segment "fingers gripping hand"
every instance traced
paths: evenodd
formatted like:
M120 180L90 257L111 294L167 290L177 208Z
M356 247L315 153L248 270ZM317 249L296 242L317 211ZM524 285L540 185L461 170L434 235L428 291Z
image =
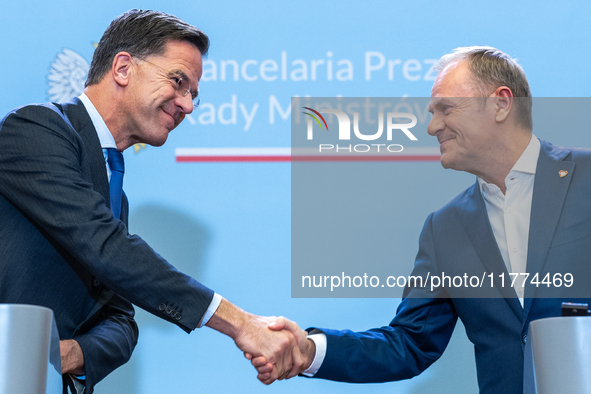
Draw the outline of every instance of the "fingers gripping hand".
M295 341L295 345L292 349L291 355L292 361L292 369L281 375L264 357L253 357L249 354L245 354L259 374L257 377L262 383L269 384L276 380L288 379L296 376L308 368L312 361L315 353L315 348L311 348L311 341L307 340L307 332L300 329L296 323L282 316L268 326L271 331L289 331L293 336Z
M251 315L249 322L235 340L237 346L244 351L247 358L260 357L264 357L265 361L273 366L269 379L273 381L276 379L285 379L290 373L293 367L293 349L298 347L294 335L288 331L274 331L267 328L269 324L277 319L273 317L263 317Z
M267 362L265 357L261 356L253 358L251 354L247 353L244 353L246 358L252 362L250 363L254 366L258 373L257 378L262 382L267 385L273 383L277 378L277 373L275 370L275 376L272 380L271 378L274 368L272 364Z
M308 363L310 342L307 339L307 332L303 330L294 322L284 317L279 317L275 322L270 324L268 329L275 330L282 330L291 332L294 336L296 342L297 350L295 347L292 353L293 363L293 367L289 374L285 377L288 379L298 375L309 367L311 360Z
M278 377L277 372L272 364L266 361L265 357L259 356L261 357L252 358L251 363L254 366L258 373L257 378L263 383L268 385L274 382Z

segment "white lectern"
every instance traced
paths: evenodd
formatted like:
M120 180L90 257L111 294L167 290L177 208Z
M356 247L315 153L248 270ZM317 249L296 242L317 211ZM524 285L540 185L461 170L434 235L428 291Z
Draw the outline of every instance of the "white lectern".
M530 323L525 358L524 393L549 394L564 393L575 394L586 394L591 393L591 317L584 316L576 317L565 316L536 320Z
M52 311L48 308L30 305L10 304L0 304L0 394L62 394L61 365L59 347L59 338Z

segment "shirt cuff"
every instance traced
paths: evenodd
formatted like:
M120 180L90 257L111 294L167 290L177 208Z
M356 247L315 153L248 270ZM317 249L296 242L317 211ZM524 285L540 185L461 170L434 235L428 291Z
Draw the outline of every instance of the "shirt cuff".
M321 366L324 360L326 354L327 342L326 335L323 333L308 335L307 338L312 340L315 344L316 348L315 356L313 361L309 368L302 372L302 375L309 377L314 376Z
M200 328L206 325L209 320L217 310L221 302L223 297L220 295L216 293L214 293L214 295L209 307L208 308L205 314L199 323L197 327L198 328Z

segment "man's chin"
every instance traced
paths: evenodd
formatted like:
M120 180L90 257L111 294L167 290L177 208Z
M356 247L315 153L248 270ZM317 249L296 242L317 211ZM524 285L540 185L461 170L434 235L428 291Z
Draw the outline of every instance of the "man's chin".
M442 154L440 160L440 162L443 168L446 169L454 169L454 165L453 161L449 156L449 155Z
M152 138L150 141L146 142L149 145L155 147L159 147L163 145L167 141L168 135L168 131L167 133L157 137Z
M167 139L163 139L165 140L155 142L150 144L151 146L155 147L159 147L163 145L165 144L163 143L165 143Z

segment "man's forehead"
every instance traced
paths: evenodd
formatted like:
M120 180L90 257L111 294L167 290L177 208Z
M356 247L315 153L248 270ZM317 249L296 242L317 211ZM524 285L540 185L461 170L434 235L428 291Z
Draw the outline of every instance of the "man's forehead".
M474 97L475 93L473 83L472 73L467 62L461 60L459 61L454 61L443 68L436 78L431 91L431 97Z
M196 80L200 79L202 71L202 57L198 48L192 44L186 41L179 41L173 40L165 44L165 51L161 56L165 58L171 68L176 68L182 70L187 73L192 80Z

